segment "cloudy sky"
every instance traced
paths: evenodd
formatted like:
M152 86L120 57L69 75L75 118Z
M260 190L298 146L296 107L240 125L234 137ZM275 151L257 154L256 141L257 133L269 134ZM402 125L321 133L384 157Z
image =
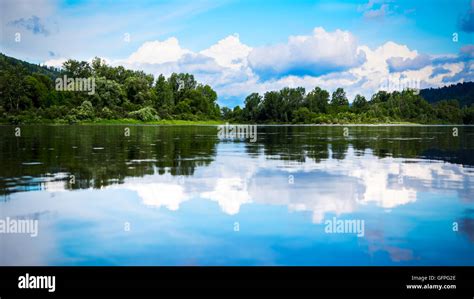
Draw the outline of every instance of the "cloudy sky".
M0 0L1 36L1 53L31 62L59 66L66 59L90 60L96 56L106 59L109 63L146 71L155 75L162 73L168 75L173 72L191 72L201 82L209 84L218 92L220 105L232 106L240 104L248 93L276 90L286 86L304 86L308 92L316 86L332 91L339 86L346 89L350 102L357 93L369 96L390 81L402 80L421 83L421 88L441 86L466 81L474 81L474 0L451 0L415 1L405 0L311 1L258 0L186 1L111 1Z

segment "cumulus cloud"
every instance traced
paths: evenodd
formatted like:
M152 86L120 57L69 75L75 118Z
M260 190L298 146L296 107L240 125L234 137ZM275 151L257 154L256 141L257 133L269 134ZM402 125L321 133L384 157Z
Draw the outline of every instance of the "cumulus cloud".
M472 62L474 55L474 45L463 46L457 55L443 55L433 56L425 54L419 54L416 50L412 50L405 45L401 45L394 42L388 42L383 45L373 49L366 46L360 46L361 50L365 52L367 60L362 66L351 69L347 72L354 73L359 80L354 80L351 84L344 86L350 99L354 96L354 92L369 96L381 89L388 80L408 80L411 82L420 82L419 88L440 87L449 84L473 80Z
M457 55L443 55L435 57L431 57L425 54L416 54L416 56L411 58L403 57L392 57L387 60L390 72L400 72L408 70L418 70L423 68L429 65L437 66L449 63L456 63L463 62L470 63L474 58L474 45L467 45L462 47Z
M264 93L269 90L278 90L284 87L295 87L302 86L308 91L317 86L333 92L337 87L343 87L350 101L358 93L370 98L372 94L382 89L383 83L389 80L410 80L422 83L420 88L442 86L446 84L443 80L444 76L431 76L437 66L449 70L443 75L454 76L451 83L461 82L463 77L468 78L469 74L465 72L459 73L463 70L464 62L468 60L470 48L466 47L457 55L432 57L431 62L427 65L419 63L417 70L414 64L406 65L404 70L400 66L396 73L394 68L390 69L389 62L395 67L393 58L397 57L403 62L420 62L419 53L415 50L410 49L407 45L398 44L390 41L374 49L364 45L358 46L358 51L363 52L366 58L365 62L361 65L341 72L335 72L318 76L312 75L288 75L283 77L260 80L255 76L249 76L247 80L227 84L220 89L220 95L244 96L252 92Z
M358 93L368 97L380 89L383 81L389 79L397 79L401 74L398 75L394 78L390 73L387 61L388 60L393 57L401 57L404 59L413 59L418 55L416 51L411 50L405 45L401 45L394 42L386 42L386 43L374 49L367 46L360 46L359 49L364 52L367 59L365 63L358 67L350 69L348 72L354 75L357 79L345 85L339 85L345 88L349 99L353 98Z
M433 78L440 75L449 73L451 72L447 69L442 67L438 67L434 69L433 70L433 71L431 75L430 74L430 78Z
M429 56L424 54L420 54L422 55L418 55L414 58L393 57L388 59L387 61L389 68L390 72L398 72L408 70L413 70L420 69L430 64L431 60Z
M460 51L458 56L454 60L460 62L457 64L462 66L462 70L460 70L454 75L443 78L443 83L450 83L463 82L474 81L474 45L468 45L463 47L462 47Z
M451 76L447 76L442 79L443 84L444 83L450 83L465 82L474 81L474 62L469 62L471 63L465 63L460 71L455 74Z
M161 74L168 76L172 73L192 73L198 81L205 84L209 84L217 91L219 95L224 97L236 92L230 86L244 82L248 82L251 78L255 76L248 65L247 57L252 48L242 43L237 34L233 34L224 38L207 48L199 52L195 52L181 47L177 38L173 37L167 39L163 41L158 41L146 42L127 58L122 60L113 60L112 65L121 65L127 68L138 70L142 70L157 76ZM235 95L241 96L250 89L240 90Z
M357 50L357 43L355 37L350 33L346 31L337 30L333 32L327 32L321 27L314 28L313 35L305 36L290 36L286 44L272 45L253 49L249 55L249 60L250 66L254 72L258 74L262 79L279 78L290 75L302 76L307 75L316 76L338 71L342 71L362 64L365 60L365 54Z
M246 65L246 58L251 49L246 45L241 43L237 35L231 35L219 41L215 44L204 50L198 53L189 50L181 47L177 38L173 37L167 39L163 41L156 41L146 42L141 46L124 61L120 62L136 68L140 67L157 72L168 74L172 72L185 72L209 74L222 72L224 68L228 68L236 70Z
M474 58L474 46L473 44L469 44L462 47L457 55L443 55L435 57L431 60L433 65L438 65L448 63L455 63L464 62L469 63L470 61L471 63Z
M129 63L139 63L158 64L177 61L186 54L192 53L188 50L180 47L178 39L174 37L172 37L162 41L155 41L145 42L138 50L131 54L127 61Z
M169 75L174 72L186 72L193 73L196 77L208 80L213 80L219 77L221 81L230 76L232 80L239 80L237 75L247 67L247 56L251 48L246 45L241 43L237 35L230 35L208 48L197 53L181 47L177 38L173 37L167 39L163 41L158 41L146 42L141 46L125 60L116 60L113 64L118 64L135 69L139 69L156 75L161 74Z
M387 61L390 73L397 72L401 72L400 76L411 77L415 77L420 80L427 86L424 87L434 87L448 83L455 83L459 82L470 81L474 79L474 75L472 70L473 66L474 52L474 45L467 45L462 47L457 55L443 55L435 57L431 57L425 54L418 54L414 57L390 57Z
M220 66L236 69L246 66L247 62L247 57L252 49L252 48L246 45L241 43L238 35L234 34L223 39L219 41L214 45L200 52L202 54L209 57L213 58Z

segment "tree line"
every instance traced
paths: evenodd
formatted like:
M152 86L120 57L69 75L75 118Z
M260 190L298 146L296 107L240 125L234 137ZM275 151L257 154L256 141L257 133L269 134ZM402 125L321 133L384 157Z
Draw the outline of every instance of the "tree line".
M416 91L407 89L399 92L378 91L368 101L363 95L356 95L351 106L343 88L338 88L331 94L318 86L306 94L304 87L284 88L279 91L267 91L263 96L257 93L253 93L246 97L243 109L238 106L232 110L226 107L222 108L223 118L228 120L263 123L291 123L314 124L349 123L375 123L410 122L428 124L446 123L459 124L474 124L474 105L461 107L456 99L444 100L431 104L426 101Z
M161 75L156 78L141 71L128 70L121 66L115 67L106 64L104 60L96 58L90 63L83 61L69 60L64 63L61 69L49 69L50 72L33 72L20 63L12 63L3 55L0 59L1 68L0 75L0 118L10 123L27 122L39 122L47 120L52 120L73 123L80 121L91 121L99 119L120 119L129 118L145 121L153 121L163 119L201 120L220 119L220 108L217 103L217 94L209 85L199 84L191 74L174 73L167 78ZM61 79L66 78L94 78L94 90L93 94L68 90L56 90L56 79Z
M96 58L90 63L83 61L67 60L61 69L40 67L1 54L0 59L0 122L17 123L59 122L72 123L87 121L122 119L135 119L141 121L154 121L164 119L195 120L220 120L232 122L316 124L347 123L385 123L396 122L474 124L474 104L461 106L456 98L440 101L430 104L419 93L409 90L391 92L379 91L368 99L361 95L356 95L351 105L343 88L337 88L332 94L318 86L308 92L302 87L292 88L287 87L277 91L269 91L263 94L253 93L245 98L243 108L237 106L232 109L225 107L220 108L217 102L217 93L208 85L198 83L192 74L174 73L167 77L161 75L157 78L142 71L133 71L120 66L114 67L106 64L104 60ZM55 88L55 80L64 76L71 78L94 78L94 90L93 94L66 90L60 91ZM473 88L474 84L468 83L458 88L464 90ZM430 96L436 91L430 90Z

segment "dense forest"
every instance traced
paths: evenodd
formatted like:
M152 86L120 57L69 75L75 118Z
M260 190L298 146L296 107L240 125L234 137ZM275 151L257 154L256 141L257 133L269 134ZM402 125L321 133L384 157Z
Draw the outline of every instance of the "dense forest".
M474 82L468 82L464 83L459 83L455 85L446 86L441 88L422 89L419 94L426 100L430 103L435 103L447 99L457 99L461 107L468 106L474 104Z
M161 119L206 120L220 118L220 109L217 103L217 94L210 86L198 84L191 74L172 74L168 79L161 75L156 80L153 76L140 71L127 70L121 66L113 67L106 64L103 60L96 58L90 63L83 61L67 60L61 69L46 68L29 64L13 63L11 58L1 55L0 60L0 118L10 123L39 122L46 120L73 123L80 121L91 121L99 119L118 119L129 118L144 121L153 121ZM64 77L69 78L94 78L94 93L58 90L55 78Z
M344 90L339 88L331 94L325 90L318 87L306 94L304 88L285 88L279 91L266 92L263 96L256 93L249 95L245 100L244 108L237 107L232 110L223 107L223 118L238 121L301 123L329 124L334 123L380 123L409 122L427 124L474 124L474 105L461 108L457 99L442 100L432 104L428 103L425 99L412 90L406 90L399 92L378 91L368 101L364 96L356 95L351 106Z
M332 93L318 87L308 92L303 88L284 88L279 91L269 91L262 95L253 93L246 97L243 108L238 106L232 109L225 107L221 109L217 103L217 94L210 86L198 83L192 74L174 73L168 78L161 75L156 78L146 73L108 65L101 58L96 58L91 62L67 60L61 69L49 68L28 63L0 54L0 123L38 123L45 122L66 123L89 122L119 119L125 122L132 119L149 122L164 120L189 120L193 121L220 120L234 122L269 123L310 123L319 124L342 123L389 123L396 122L468 124L474 124L474 107L472 98L474 83L470 82L439 89L422 90L419 96L411 90L390 93L381 90L368 99L358 94L350 105L344 89L339 88ZM58 90L56 79L65 76L71 78L94 78L94 93ZM429 97L431 104L422 97Z

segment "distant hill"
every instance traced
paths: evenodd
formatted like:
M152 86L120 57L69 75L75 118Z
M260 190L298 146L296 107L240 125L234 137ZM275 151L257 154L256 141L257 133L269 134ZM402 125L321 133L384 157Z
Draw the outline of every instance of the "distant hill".
M431 104L438 102L442 100L446 100L457 99L461 107L465 106L469 106L474 104L474 82L466 82L464 83L459 83L455 85L445 86L447 87L437 88L423 89L420 91L420 95Z
M17 67L23 67L29 73L38 73L43 74L49 77L54 80L59 74L59 69L52 67L41 66L36 64L29 63L12 57L7 56L1 53L0 54L0 70L6 70L11 69Z

